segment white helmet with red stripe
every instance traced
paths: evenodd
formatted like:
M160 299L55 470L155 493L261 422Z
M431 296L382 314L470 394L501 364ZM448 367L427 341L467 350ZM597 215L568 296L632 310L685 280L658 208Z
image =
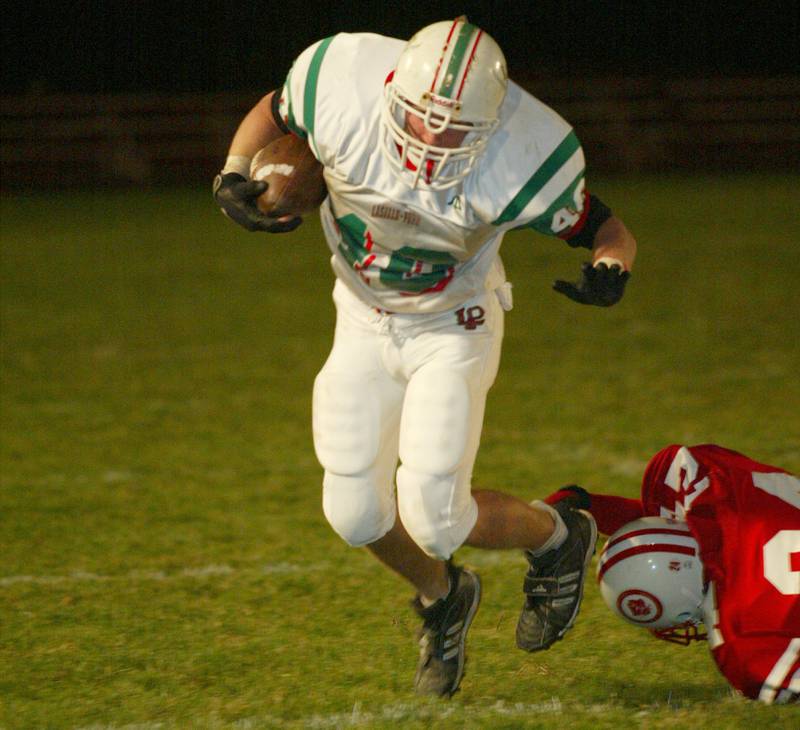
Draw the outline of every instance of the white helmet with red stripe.
M645 517L626 524L610 537L600 555L597 574L601 593L609 608L630 623L650 629L659 638L685 643L692 639L705 638L695 627L703 621L702 606L704 595L703 567L699 557L699 546L685 522L656 517Z
M497 43L481 29L461 17L453 21L438 22L423 28L409 40L385 86L385 100L382 116L382 149L393 170L412 187L436 190L454 186L470 172L499 121L499 110L505 96L508 81L505 58ZM454 146L427 144L408 132L407 114L418 117L428 132L438 136L447 131L461 132L467 135Z

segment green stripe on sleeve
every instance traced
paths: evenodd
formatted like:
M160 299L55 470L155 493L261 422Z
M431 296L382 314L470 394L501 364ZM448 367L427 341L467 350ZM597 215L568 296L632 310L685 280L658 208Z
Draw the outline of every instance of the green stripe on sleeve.
M571 131L568 135L548 157L501 213L491 224L496 225L501 225L517 218L522 211L560 169L564 164L580 147L580 143L575 133Z
M286 93L287 117L286 124L293 133L302 138L306 138L306 132L301 129L297 124L294 114L294 109L292 101L291 88L291 82L292 68L288 75L284 86Z
M581 170L568 186L564 190L551 204L546 211L523 227L532 228L546 235L558 235L573 225L580 216L575 207L575 189L584 178L584 170ZM563 227L554 229L554 216L560 209L565 209L569 212L574 213L575 221L562 223Z
M330 36L322 41L316 50L310 63L305 85L303 101L303 121L305 128L309 135L313 137L314 132L315 110L318 79L323 58L334 36Z

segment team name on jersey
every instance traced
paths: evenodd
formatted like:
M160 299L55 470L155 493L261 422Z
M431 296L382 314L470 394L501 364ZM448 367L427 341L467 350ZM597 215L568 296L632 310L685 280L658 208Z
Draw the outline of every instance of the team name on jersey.
M399 221L407 224L416 226L420 225L421 219L420 215L413 211L400 209L390 205L384 204L374 204L371 209L371 216L374 218L381 218L395 221Z

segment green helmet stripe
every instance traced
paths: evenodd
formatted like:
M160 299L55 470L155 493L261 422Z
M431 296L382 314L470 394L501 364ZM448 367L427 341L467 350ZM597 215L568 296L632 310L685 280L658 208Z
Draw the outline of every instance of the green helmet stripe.
M491 224L496 225L501 225L517 218L522 211L579 148L580 142L572 130L529 179L498 217Z
M448 65L445 71L441 84L436 92L440 96L448 98L452 98L455 91L459 89L461 85L459 78L459 72L463 63L473 37L480 30L474 25L464 21L459 30L458 35L455 41ZM465 68L462 73L466 73L467 69Z

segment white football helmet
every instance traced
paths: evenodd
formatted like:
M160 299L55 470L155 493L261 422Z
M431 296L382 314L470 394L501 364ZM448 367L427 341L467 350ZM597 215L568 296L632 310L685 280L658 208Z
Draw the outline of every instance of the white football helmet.
M649 629L659 638L683 644L706 637L697 627L703 620L702 606L704 595L703 567L699 557L699 546L685 522L656 517L644 517L627 524L610 536L599 557L597 575L602 596L611 610L630 623Z
M381 136L382 151L396 174L410 186L433 190L445 189L455 185L470 172L499 121L499 110L505 96L508 80L505 58L497 43L482 30L461 17L453 21L438 22L423 28L409 40L385 86ZM415 137L408 131L407 114L419 117L428 132L438 135L450 130L467 134L457 146L433 146Z

